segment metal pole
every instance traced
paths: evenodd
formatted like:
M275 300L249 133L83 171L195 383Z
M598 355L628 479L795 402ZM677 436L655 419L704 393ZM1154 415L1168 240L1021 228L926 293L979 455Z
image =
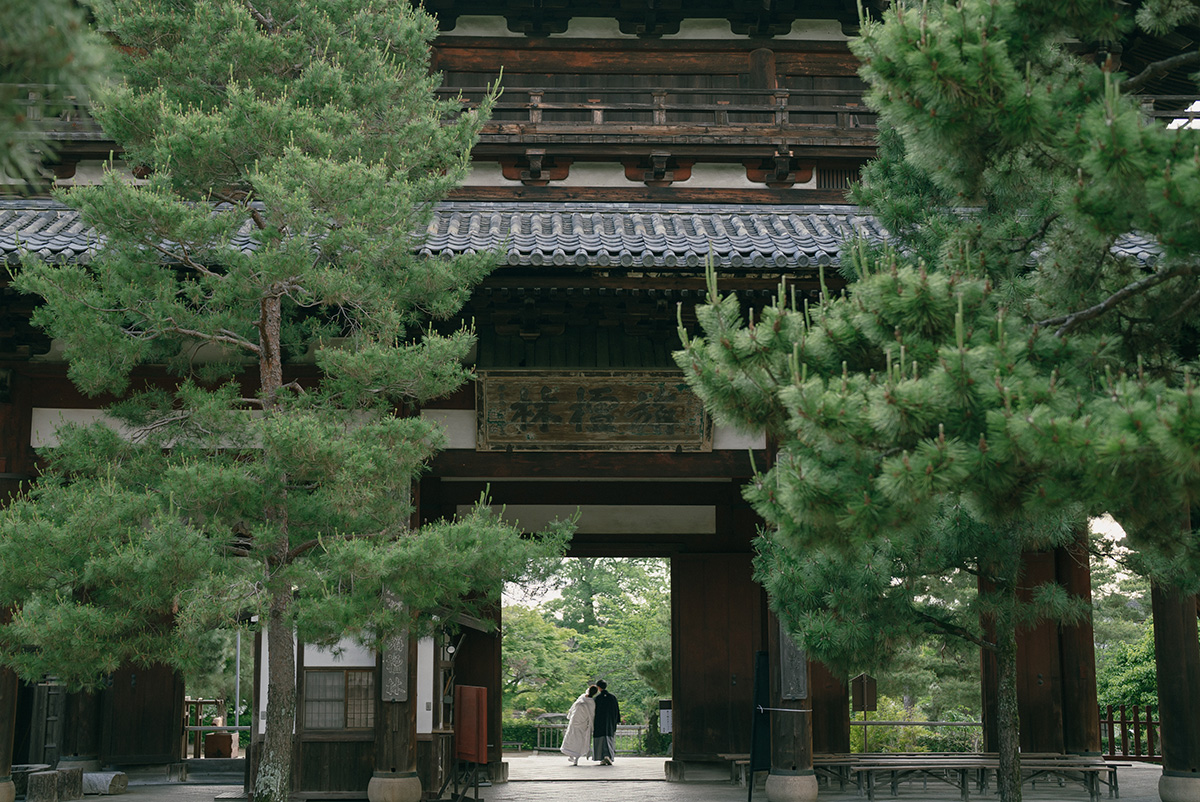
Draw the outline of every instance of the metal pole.
M234 725L240 725L240 677L241 655L241 632L239 626L235 631L235 690L234 713Z

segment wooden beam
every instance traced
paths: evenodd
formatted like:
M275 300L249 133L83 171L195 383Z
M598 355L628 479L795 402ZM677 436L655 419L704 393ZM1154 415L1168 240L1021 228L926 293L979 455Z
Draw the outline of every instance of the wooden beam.
M716 451L709 453L631 452L482 452L454 450L442 452L432 460L430 475L437 477L551 478L576 477L661 478L744 477L752 475L750 457L746 451ZM765 465L765 452L755 451L754 456L756 464Z
M683 186L664 188L638 187L629 189L600 187L593 188L505 186L501 187L461 187L448 194L450 200L529 201L564 202L579 201L629 202L769 204L773 203L806 204L849 204L845 190L706 189L690 189Z
M714 505L740 503L742 481L712 482L661 482L629 481L596 482L589 480L556 482L484 481L440 482L441 500L455 506L474 503L486 490L493 504L640 505Z

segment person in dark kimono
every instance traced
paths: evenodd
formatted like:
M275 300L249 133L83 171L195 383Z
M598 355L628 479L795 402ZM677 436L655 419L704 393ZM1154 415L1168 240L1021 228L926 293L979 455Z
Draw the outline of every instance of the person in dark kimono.
M595 697L595 713L593 723L593 759L598 761L603 765L612 765L615 755L615 738L620 715L618 698L607 690L607 683L603 680L598 680L595 685L601 690Z

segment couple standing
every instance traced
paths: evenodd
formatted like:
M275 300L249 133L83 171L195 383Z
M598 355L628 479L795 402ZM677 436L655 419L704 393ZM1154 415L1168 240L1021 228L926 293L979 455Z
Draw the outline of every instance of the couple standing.
M579 757L591 755L603 765L612 765L615 755L615 736L620 717L619 703L616 696L610 693L604 680L600 680L574 701L568 715L568 725L560 751L567 755L572 765L578 765Z

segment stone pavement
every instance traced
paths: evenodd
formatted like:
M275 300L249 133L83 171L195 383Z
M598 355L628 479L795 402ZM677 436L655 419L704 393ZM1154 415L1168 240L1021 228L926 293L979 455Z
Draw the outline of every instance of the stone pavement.
M690 802L742 802L747 799L747 789L730 782L728 772L719 768L696 771L689 768L688 783L665 783L662 757L621 757L607 768L586 760L576 767L560 755L512 754L504 756L509 764L510 782L478 789L483 802ZM232 798L240 790L237 786L190 783L131 782L129 792L122 798L131 802L213 802L219 797ZM1161 771L1158 766L1137 764L1119 770L1120 799L1126 802L1158 802L1157 781ZM898 798L880 792L878 799L900 802L952 802L958 800L958 792L938 783L923 784L920 780L901 786ZM1025 787L1024 799L1030 802L1087 802L1087 795L1080 785L1062 786L1040 782L1035 788ZM866 799L851 788L844 792L822 786L818 802L862 802ZM753 792L753 802L766 802L766 794L760 787ZM993 792L972 795L977 800L995 800Z

